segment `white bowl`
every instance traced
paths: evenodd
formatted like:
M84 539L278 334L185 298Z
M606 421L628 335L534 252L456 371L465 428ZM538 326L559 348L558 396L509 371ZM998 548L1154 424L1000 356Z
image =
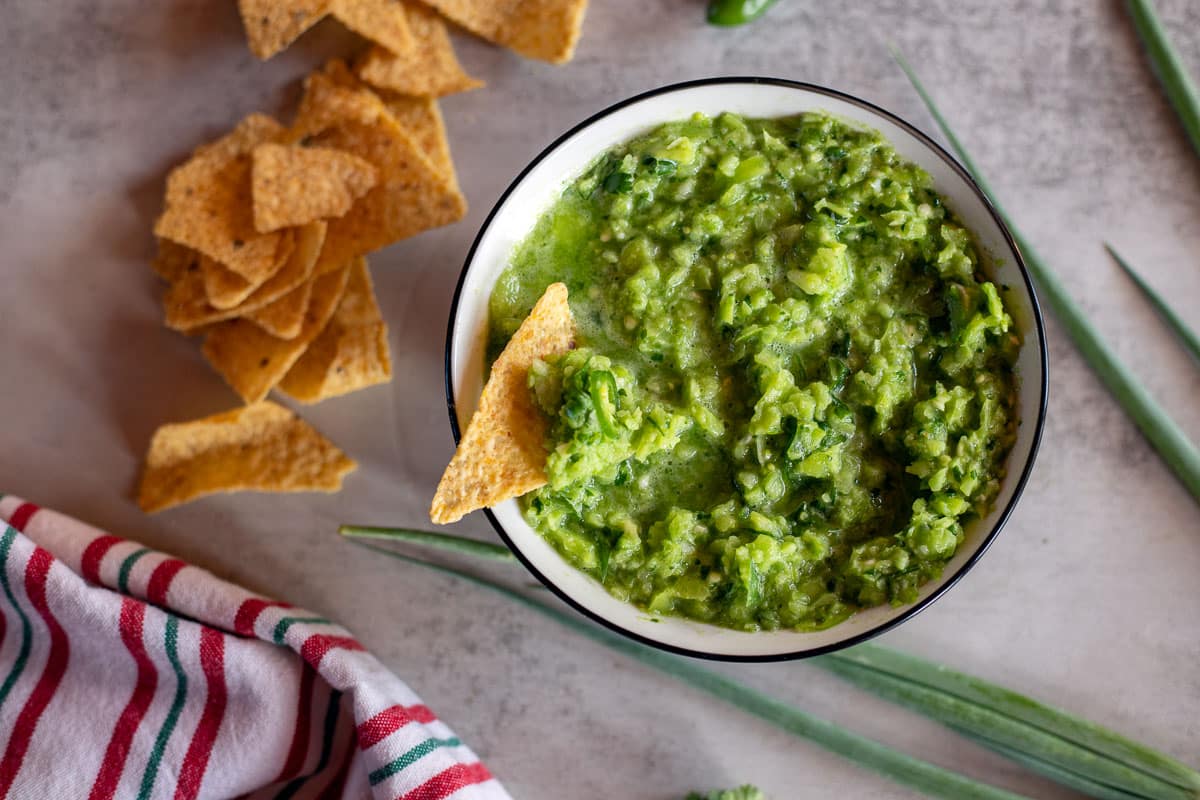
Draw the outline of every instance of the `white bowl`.
M1029 277L1018 250L1004 223L966 171L936 143L901 119L863 100L826 88L784 80L764 78L717 78L667 86L630 98L595 114L552 143L519 174L486 219L467 257L451 308L446 353L446 393L455 441L475 410L482 389L489 297L512 252L565 187L606 150L666 122L683 119L698 111L713 116L726 111L750 117L777 117L818 110L879 130L903 157L923 167L932 176L935 187L980 243L986 270L995 282L1011 287L1005 298L1024 340L1017 364L1020 424L1017 440L1007 462L1007 474L992 512L967 528L965 541L939 577L921 587L917 602L899 607L882 606L860 611L843 623L821 632L742 632L679 618L657 616L614 598L595 580L570 565L524 521L516 501L507 501L485 512L503 540L542 583L579 611L618 632L648 644L682 654L726 660L759 661L806 657L861 642L915 615L955 583L979 559L1008 518L1028 478L1040 438L1046 406L1047 362L1042 319Z

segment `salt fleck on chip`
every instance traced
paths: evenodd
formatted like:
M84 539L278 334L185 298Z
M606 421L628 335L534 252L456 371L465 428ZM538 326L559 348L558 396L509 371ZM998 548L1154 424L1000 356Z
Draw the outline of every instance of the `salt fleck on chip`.
M137 502L144 512L154 512L217 492L250 491L290 492L309 491L334 492L341 488L343 477L356 468L355 462L308 424L283 407L268 400L198 420L161 426L154 434L147 454Z
M340 217L348 212L353 204L377 183L377 172L372 164L352 154L328 148L264 143L253 151L252 184L254 223L258 231L265 232L301 225L323 218Z
M478 406L438 487L430 509L431 520L438 524L449 524L462 518L466 513L523 495L547 483L545 440L550 422L535 403L528 385L528 372L534 361L566 352L574 346L575 327L568 303L566 285L556 282L546 290L493 365Z

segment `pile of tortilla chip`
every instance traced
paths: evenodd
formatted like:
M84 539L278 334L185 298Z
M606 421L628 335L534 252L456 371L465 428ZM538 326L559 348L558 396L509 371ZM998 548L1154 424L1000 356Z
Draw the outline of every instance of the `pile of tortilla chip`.
M224 137L200 147L168 176L164 211L154 226L160 249L152 266L168 284L164 297L166 325L175 330L204 337L203 355L247 405L260 403L273 389L308 404L391 380L392 369L387 334L364 255L399 240L460 219L466 213L435 98L380 93L364 85L344 63L335 60L306 79L304 96L290 128L263 114L251 114ZM252 484L243 479L229 490ZM165 507L160 501L143 507Z
M237 0L251 51L262 60L278 53L328 14L375 44L360 66L360 77L377 86L425 96L436 96L481 85L461 72L450 46L445 26L445 19L480 37L527 57L562 64L573 57L588 0L370 0Z

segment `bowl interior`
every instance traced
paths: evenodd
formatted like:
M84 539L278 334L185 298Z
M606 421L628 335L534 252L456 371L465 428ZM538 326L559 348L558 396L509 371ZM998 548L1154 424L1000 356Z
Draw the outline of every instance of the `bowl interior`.
M880 130L902 156L926 169L949 206L977 236L989 276L1011 289L1004 295L1025 341L1017 365L1021 427L1008 463L1008 473L992 513L967 529L966 540L939 578L924 585L915 604L898 608L883 606L859 612L844 623L822 632L741 632L677 618L654 616L610 596L599 583L566 563L523 519L516 500L494 507L491 519L524 562L541 580L584 611L628 635L668 649L726 659L772 659L811 655L871 636L919 610L944 590L979 556L1001 526L1024 483L1040 435L1045 393L1044 348L1041 322L1028 278L1007 233L973 183L947 155L911 127L874 107L839 93L794 83L759 79L728 79L670 87L635 98L601 113L557 141L517 179L485 224L468 259L452 313L447 355L448 387L461 430L470 421L482 389L489 297L513 250L565 186L606 150L667 121L682 119L698 111L712 116L727 111L751 117L775 117L819 110Z

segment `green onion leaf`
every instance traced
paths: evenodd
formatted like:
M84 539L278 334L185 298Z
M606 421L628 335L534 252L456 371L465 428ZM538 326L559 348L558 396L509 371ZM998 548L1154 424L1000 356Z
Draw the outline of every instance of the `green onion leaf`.
M982 746L993 750L1003 756L1029 769L1092 798L1100 800L1153 800L1145 795L1132 793L1100 783L1086 776L1076 773L1044 760L1035 755L1010 748L993 740L975 734L970 731L956 728L958 732Z
M1200 361L1200 339L1183 321L1164 300L1115 250L1112 246L1106 243L1105 248L1120 267L1134 282L1155 308L1161 317L1178 337L1193 357Z
M913 757L808 714L720 674L698 666L692 661L648 647L589 623L577 615L532 599L489 580L449 567L426 562L363 542L358 544L393 558L465 580L479 587L488 589L541 614L588 638L681 681L689 686L750 713L798 737L806 739L852 762L913 788L927 796L949 800L1023 800L1022 796L972 779Z
M1011 217L1004 211L981 173L906 60L893 50L893 56L905 73L932 116L981 189L992 199L992 203L1007 223L1044 298L1076 345L1101 380L1197 501L1200 501L1200 452L1146 390L1139 379L1117 358L1053 272L1016 228Z
M1171 758L1082 718L1067 713L1000 686L903 653L870 644L864 644L811 660L818 666L827 667L836 662L848 663L887 676L912 682L962 700L979 705L1023 723L1033 729L1066 739L1077 745L1194 793L1200 789L1200 773Z
M818 660L820 666L884 699L903 705L944 724L989 739L1015 751L1032 754L1058 768L1085 776L1092 781L1131 793L1159 800L1196 800L1196 791L1174 782L1182 778L1163 778L1143 769L1143 761L1150 760L1141 752L1131 755L1129 751L1137 746L1095 725L1043 707L1038 710L1065 729L1062 734L998 710L996 704L1012 706L1016 696L1010 693L999 702L983 694L978 682L970 687L973 699L965 699L951 692L927 684L919 678L937 670L936 665L922 663L916 680L911 677L916 660L908 665L909 677L900 677L890 671L861 665L852 649L845 655ZM1098 740L1104 745L1114 744L1119 755L1114 757L1075 740L1077 735L1086 741ZM1150 766L1165 758L1152 753L1157 758Z
M429 546L443 551L484 558L493 561L515 562L516 558L506 546L449 534L401 528L341 525L338 530L341 535L354 538L382 539Z
M1128 7L1138 35L1145 47L1148 58L1171 104L1175 110L1194 148L1200 155L1200 96L1181 59L1168 38L1151 0L1130 0Z

